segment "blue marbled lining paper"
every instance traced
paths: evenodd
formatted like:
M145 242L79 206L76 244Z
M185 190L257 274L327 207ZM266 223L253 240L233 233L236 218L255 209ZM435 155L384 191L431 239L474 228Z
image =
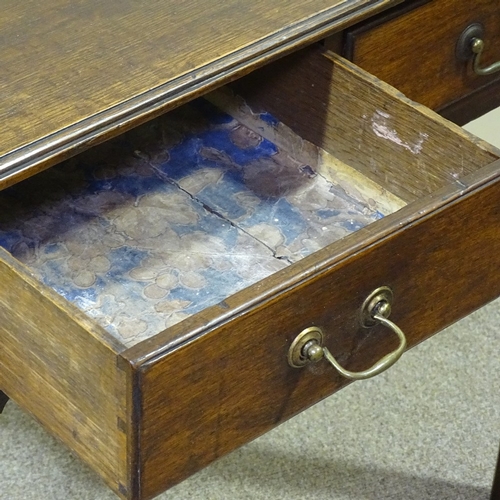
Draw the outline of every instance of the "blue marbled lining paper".
M31 179L0 193L0 244L34 271L41 280L95 319L127 346L133 345L275 272L308 254L379 218L381 214L372 211L317 174L310 166L298 163L288 154L203 100L199 100Z

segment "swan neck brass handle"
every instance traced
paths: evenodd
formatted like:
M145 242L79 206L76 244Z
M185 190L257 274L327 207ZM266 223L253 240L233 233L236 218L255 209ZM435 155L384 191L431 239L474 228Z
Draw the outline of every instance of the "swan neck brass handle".
M484 41L480 38L473 38L471 45L471 49L474 54L473 63L473 67L474 71L477 75L484 76L490 75L496 73L500 71L500 60L486 67L481 67L481 57L484 50Z
M315 363L324 358L343 376L351 380L361 380L373 377L388 369L401 357L407 346L406 338L402 330L394 323L387 318L390 314L393 295L392 290L388 287L380 287L370 294L362 305L360 319L362 326L369 328L379 323L388 328L398 336L399 342L398 348L386 355L367 370L356 372L350 371L341 366L327 347L323 346L323 331L317 327L311 327L304 330L296 337L289 349L288 358L289 364L294 367L301 367L311 363Z
M458 60L464 62L472 60L473 61L472 66L475 73L480 76L484 76L491 75L500 71L500 60L486 67L481 67L481 60L485 47L485 29L483 25L479 23L473 23L466 27L458 39L456 47L456 56Z

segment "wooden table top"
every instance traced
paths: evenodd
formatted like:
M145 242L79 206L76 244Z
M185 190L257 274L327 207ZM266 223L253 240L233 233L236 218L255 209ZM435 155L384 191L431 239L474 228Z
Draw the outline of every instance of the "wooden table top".
M0 97L0 188L9 185L149 118L183 101L246 72L272 58L367 16L401 0L228 0L221 2L206 0L106 0L52 0L45 2L6 0L2 6L0 37Z

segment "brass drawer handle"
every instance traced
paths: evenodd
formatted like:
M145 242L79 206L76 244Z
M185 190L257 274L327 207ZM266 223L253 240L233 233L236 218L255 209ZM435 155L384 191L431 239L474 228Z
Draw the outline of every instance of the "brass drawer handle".
M482 24L477 23L473 23L466 28L459 37L456 48L456 56L461 61L473 60L473 69L476 74L482 76L490 75L500 71L500 61L494 63L486 67L481 67L481 57L483 53L485 45L484 40L484 28Z
M342 375L351 380L360 380L374 377L391 367L402 355L406 347L406 338L402 330L394 323L387 318L390 314L393 295L392 290L388 287L381 287L372 292L364 302L361 311L361 322L363 326L370 327L378 323L382 324L398 335L400 342L398 348L385 356L367 370L356 372L349 371L342 367L327 348L323 345L323 331L317 327L311 327L304 330L293 341L288 353L288 362L293 367L302 367L310 363L315 363L324 358Z

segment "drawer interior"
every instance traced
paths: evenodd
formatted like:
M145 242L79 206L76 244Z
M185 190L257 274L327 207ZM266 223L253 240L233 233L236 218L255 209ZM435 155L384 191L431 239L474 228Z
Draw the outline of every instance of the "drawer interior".
M494 150L425 109L420 109L389 87L343 61L313 48L291 57L191 103L0 193L0 245L29 267L39 279L96 320L127 348L161 331L370 224L448 182L460 182L461 177L497 159Z

